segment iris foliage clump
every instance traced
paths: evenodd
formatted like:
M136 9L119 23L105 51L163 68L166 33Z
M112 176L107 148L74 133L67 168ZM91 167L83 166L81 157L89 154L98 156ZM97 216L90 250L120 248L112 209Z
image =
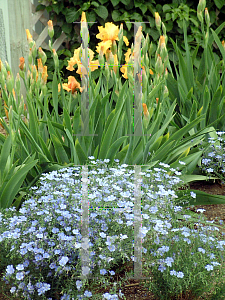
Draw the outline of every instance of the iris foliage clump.
M106 287L113 279L115 274L114 267L128 261L134 260L133 251L135 203L134 191L137 184L141 182L142 224L139 231L143 247L142 254L145 259L143 267L143 274L151 279L148 286L159 299L169 299L190 291L198 296L211 289L212 276L218 278L223 275L222 264L225 241L219 240L218 228L203 219L202 215L195 219L189 210L184 210L178 205L180 200L176 194L176 190L182 183L179 177L180 172L161 162L157 167L139 173L140 179L136 180L135 170L129 169L127 164L119 165L119 161L115 159L116 167L107 168L106 163L110 160L98 161L99 165L89 157L91 166L89 171L88 184L89 214L89 240L82 240L81 228L82 204L82 177L79 172L80 166L71 167L43 174L38 183L18 212L15 208L3 209L0 218L0 244L7 258L3 263L5 268L4 280L11 285L11 295L21 296L25 299L57 299L58 294L62 295L60 299L121 299L124 295L115 286L109 292L98 296L91 287L96 278L98 283ZM80 254L80 248L90 249L90 267L83 267ZM193 192L189 197L196 197ZM89 274L91 278L85 276Z

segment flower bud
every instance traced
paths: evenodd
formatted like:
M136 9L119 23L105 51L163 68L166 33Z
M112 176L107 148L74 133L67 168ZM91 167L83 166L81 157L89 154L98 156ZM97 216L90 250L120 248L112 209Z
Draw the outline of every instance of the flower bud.
M48 74L47 73L47 66L44 66L44 67L41 80L41 85L46 85L47 81Z
M150 58L151 56L155 51L155 49L153 44L151 41L149 48L149 54Z
M155 20L156 26L159 32L161 32L161 18L158 13L159 12L155 12Z
M108 62L108 64L111 71L114 65L114 57L111 51L110 51L107 62Z
M206 0L200 0L198 6L197 7L197 11L202 13L205 9L206 5Z
M98 59L101 69L103 68L105 61L103 54L103 47L101 47L99 54Z
M37 54L37 50L35 40L33 43L32 49L31 47L32 51L31 49L32 53L33 61L35 61Z
M222 45L225 51L225 41L223 39L222 44Z
M7 120L9 120L8 109L7 110L8 107L5 101L4 102L4 109Z
M149 58L147 53L146 53L144 58L144 62L147 68L148 68L149 64Z
M25 64L25 59L22 57L20 57L20 62L19 67L21 71L26 71Z
M168 76L168 69L166 67L165 72L165 78L169 77Z
M21 84L20 79L19 73L17 73L16 80L16 86L15 87L17 95L20 95Z
M123 39L123 24L121 23L118 35L119 40Z
M146 73L146 72L143 68L142 75L142 92L144 93L147 89L147 83L148 79Z
M37 82L38 78L38 73L36 65L32 66L32 75L33 79Z
M203 19L202 12L197 11L197 16L200 22L203 23Z
M142 53L144 56L147 52L149 43L148 33L145 40L144 38L144 41L142 45Z
M39 59L40 57L42 61L43 66L44 64L45 66L46 60L47 62L47 57L45 53L42 49L43 48L39 47L38 52Z
M48 34L50 37L52 39L54 35L54 32L52 20L50 20L47 22L48 26Z
M109 81L110 72L109 71L108 63L106 61L105 66L105 73L107 81Z
M111 47L111 50L114 56L117 52L117 46L115 41L114 39Z
M113 69L115 74L117 74L118 65L118 61L117 54L115 54L114 57L114 64Z
M165 38L167 36L166 33L166 27L162 21L163 36L164 34Z
M26 33L28 42L29 43L29 47L32 48L33 44L32 34L31 36L29 29L26 29Z
M53 50L51 40L49 40L49 48L51 52Z
M59 63L58 56L55 49L51 50L53 51L53 56L55 67L55 69L58 69L59 67Z
M24 101L23 96L22 94L21 100L19 106L18 114L21 115L24 109Z
M1 61L1 71L3 82L7 76L7 71L3 63Z
M29 51L28 59L29 65L32 65L32 50L30 47L30 53Z
M81 22L86 22L87 24L86 16L85 12L82 11L81 20Z
M209 13L207 8L205 8L205 19L207 26L208 28L210 24L210 18Z
M164 66L163 68L163 65L162 60L160 56L161 55L158 55L157 60L155 65L155 69L157 74L160 75L162 74Z
M9 71L12 75L12 71L7 61L5 61L7 73Z
M166 57L168 53L166 47L165 38L164 36L160 36L159 48L160 50L160 55L163 61L164 61L164 60Z
M41 58L39 58L38 60L37 58L38 66L38 72L41 73L43 72L43 66Z
M14 79L12 73L11 75L9 70L7 73L6 83L7 87L7 88L10 94L12 92L14 85Z
M168 97L169 93L167 86L164 86L163 96L164 98Z
M146 104L144 103L142 104L143 108L144 114L143 124L146 129L148 125L150 120L150 115Z
M9 122L11 125L12 123L13 115L13 111L12 106L11 104L8 112Z

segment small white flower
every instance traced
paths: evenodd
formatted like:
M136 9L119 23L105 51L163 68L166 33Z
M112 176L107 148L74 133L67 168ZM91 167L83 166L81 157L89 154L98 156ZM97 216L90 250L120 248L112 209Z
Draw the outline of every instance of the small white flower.
M192 192L190 192L190 194L192 198L196 198L196 193Z
M204 209L197 209L196 212L198 212L202 213L207 210Z
M204 267L208 270L207 271L213 270L213 266L211 265L207 265Z

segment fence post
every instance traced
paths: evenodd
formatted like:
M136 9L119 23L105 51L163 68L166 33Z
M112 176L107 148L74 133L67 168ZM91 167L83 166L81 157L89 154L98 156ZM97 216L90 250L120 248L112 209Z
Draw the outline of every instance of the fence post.
M26 66L28 66L29 44L28 46L26 34L26 29L32 29L31 16L32 18L31 11L31 4L30 0L8 0L9 31L10 41L11 65L10 65L15 80L17 74L19 71L20 57L24 57ZM21 93L24 97L24 101L26 101L26 90L23 82L21 79Z

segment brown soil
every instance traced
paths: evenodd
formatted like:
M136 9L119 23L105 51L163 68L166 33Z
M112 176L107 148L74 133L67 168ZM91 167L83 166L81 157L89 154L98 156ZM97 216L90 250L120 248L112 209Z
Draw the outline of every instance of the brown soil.
M199 209L197 208L202 208L206 210L203 214L205 215L207 219L211 221L214 220L223 220L224 223L225 221L225 204L216 204L214 205L196 205L194 206L194 210ZM199 182L195 182L190 185L191 190L192 189L198 190L214 195L225 195L225 186L218 183L214 183L206 181L201 181Z

